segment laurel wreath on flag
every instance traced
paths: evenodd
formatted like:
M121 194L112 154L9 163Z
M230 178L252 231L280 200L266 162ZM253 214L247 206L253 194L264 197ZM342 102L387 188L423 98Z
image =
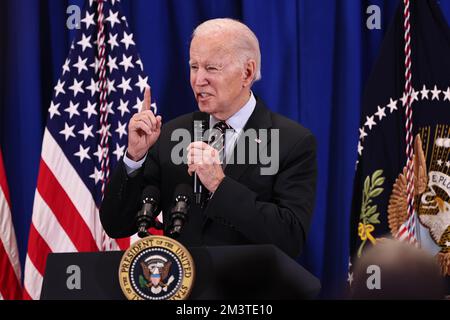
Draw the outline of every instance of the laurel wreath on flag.
M383 170L378 170L373 173L371 177L367 176L364 183L364 187L363 192L360 218L360 222L358 226L358 234L362 241L357 253L358 258L361 257L362 251L368 239L373 245L377 242L371 233L375 230L374 224L380 224L379 218L380 214L377 210L377 205L372 205L373 198L378 197L384 190L382 186L385 180L383 176Z

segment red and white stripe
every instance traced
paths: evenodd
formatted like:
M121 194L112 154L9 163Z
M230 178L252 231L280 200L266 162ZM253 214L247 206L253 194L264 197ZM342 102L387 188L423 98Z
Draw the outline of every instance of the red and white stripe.
M72 166L59 145L46 128L44 134L39 173L33 208L32 222L30 227L29 240L24 276L24 297L28 299L39 299L48 254L56 252L92 252L103 250L105 234L100 222L98 209L92 195L76 171ZM129 238L118 241L108 238L109 250L125 250L129 245Z
M396 236L400 240L412 243L417 244L416 229L414 206L414 184L413 151L413 114L411 97L412 89L412 72L411 49L410 18L410 0L404 0L404 36L405 46L404 50L405 56L405 89L404 89L406 97L405 114L406 121L405 125L406 133L406 150L407 166L406 175L407 185L408 219L400 228Z
M407 221L402 224L399 229L396 235L396 238L401 241L407 242L416 245L418 245L415 228L416 223L415 222L415 216L414 214L410 216L409 215Z
M1 150L0 152L0 272L0 300L20 299L22 295L22 291L20 281L21 277L21 273L18 250L11 215L11 208L8 188Z

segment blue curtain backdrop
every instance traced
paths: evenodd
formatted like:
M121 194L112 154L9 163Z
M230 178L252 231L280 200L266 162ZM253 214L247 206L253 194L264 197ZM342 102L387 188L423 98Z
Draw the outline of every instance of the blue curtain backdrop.
M337 297L346 279L348 259L349 217L362 92L386 30L398 4L397 0L375 1L341 0L122 0L122 5L129 22L162 115L165 121L197 109L189 84L188 53L191 32L196 25L205 20L217 17L232 17L243 21L253 29L260 41L262 53L262 80L254 86L254 92L265 100L272 110L283 114L301 123L312 130L318 141L319 178L315 213L307 245L299 261L323 281L323 297ZM38 169L43 130L51 96L67 54L74 32L66 29L67 7L73 4L82 6L85 1L49 0L7 0L0 2L0 136L12 200L13 216L22 263L24 263ZM368 5L378 5L381 10L381 30L369 30L366 26ZM450 17L450 0L441 0L441 6L445 16Z

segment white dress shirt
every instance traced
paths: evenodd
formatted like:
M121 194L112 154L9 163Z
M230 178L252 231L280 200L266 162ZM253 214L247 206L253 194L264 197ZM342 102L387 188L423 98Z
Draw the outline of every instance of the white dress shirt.
M252 92L251 93L250 98L246 104L237 112L225 122L234 130L227 130L225 137L225 156L227 161L232 154L235 144L242 132L247 122L254 110L256 106L256 100ZM218 120L212 116L210 116L210 128L213 128L216 123L221 122Z

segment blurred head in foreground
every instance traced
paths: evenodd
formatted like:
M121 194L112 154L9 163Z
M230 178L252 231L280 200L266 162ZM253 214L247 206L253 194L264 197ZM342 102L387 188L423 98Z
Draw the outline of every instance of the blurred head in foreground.
M440 274L440 270L435 258L428 253L409 244L389 239L380 239L375 246L369 248L357 262L354 271L354 281L350 298L355 299L445 299L445 287L444 280Z

